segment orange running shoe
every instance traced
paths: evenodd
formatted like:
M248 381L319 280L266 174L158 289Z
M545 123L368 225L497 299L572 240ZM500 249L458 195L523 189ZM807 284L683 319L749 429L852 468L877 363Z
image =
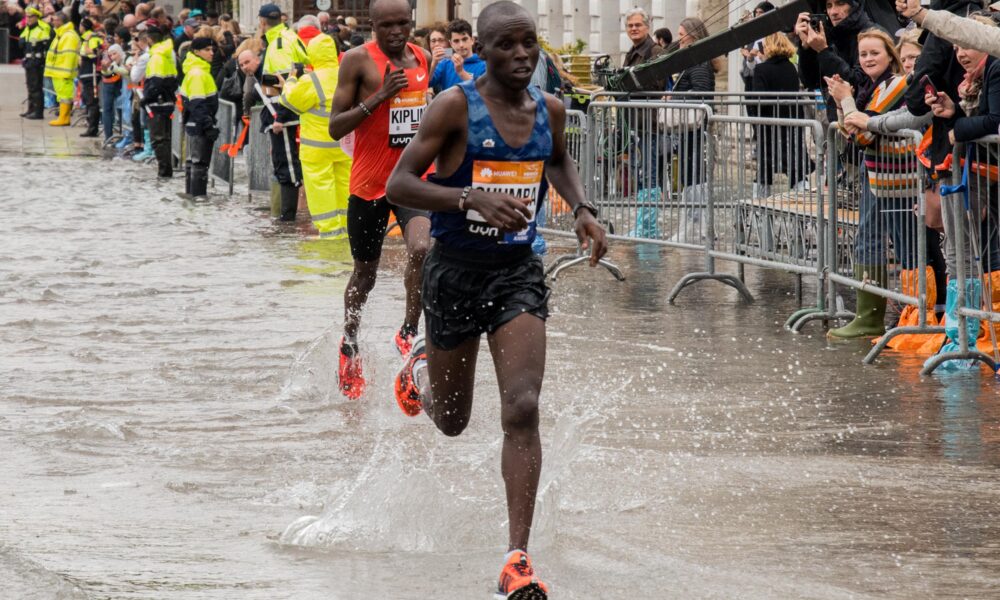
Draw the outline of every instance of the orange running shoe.
M394 338L394 342L397 350L404 359L408 357L411 351L414 338L416 337L416 332L411 333L403 331L406 328L401 328L396 334Z
M419 415L423 409L419 390L414 379L413 370L416 363L421 360L426 360L425 342L423 336L414 336L411 349L401 370L397 375L395 381L395 394L397 403L404 414L411 417Z
M362 361L356 344L348 344L343 337L340 343L340 353L338 377L339 386L343 395L352 400L358 399L363 395L366 383L364 378Z
M548 594L548 586L542 582L536 577L528 555L522 551L515 551L509 557L500 574L497 592L494 596L495 600L547 600Z

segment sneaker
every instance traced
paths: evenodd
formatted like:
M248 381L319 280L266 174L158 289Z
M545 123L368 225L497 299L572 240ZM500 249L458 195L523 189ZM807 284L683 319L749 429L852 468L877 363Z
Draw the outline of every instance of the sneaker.
M514 551L501 571L497 591L494 596L495 600L547 600L548 586L542 582L536 577L529 558L527 554L521 551Z
M413 370L416 363L420 360L426 360L426 354L423 336L415 336L412 342L412 348L401 371L397 375L395 381L395 394L397 403L404 414L411 417L419 415L423 409L419 390L414 379Z
M408 357L411 351L413 341L416 336L416 332L410 333L404 331L405 328L401 328L395 335L394 342L397 350L404 359Z
M360 398L364 392L366 382L363 376L363 366L356 344L347 344L344 337L340 342L340 353L338 379L340 389L344 396L352 400Z

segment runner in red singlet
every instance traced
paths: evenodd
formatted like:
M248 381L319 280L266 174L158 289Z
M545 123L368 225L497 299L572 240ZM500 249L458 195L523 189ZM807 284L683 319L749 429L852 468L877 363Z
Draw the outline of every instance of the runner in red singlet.
M361 397L365 384L357 340L361 311L375 283L389 212L393 213L403 231L408 257L405 279L406 309L403 324L394 341L400 353L406 357L416 333L422 306L420 296L422 266L430 245L430 220L427 212L396 206L385 198L385 185L403 150L415 135L427 101L430 53L408 42L411 26L411 9L408 0L374 0L370 13L375 41L353 49L344 54L332 107L329 130L332 137L339 140L353 131L356 135L348 211L348 230L354 269L346 290L344 334L340 344L339 380L341 391L350 398Z

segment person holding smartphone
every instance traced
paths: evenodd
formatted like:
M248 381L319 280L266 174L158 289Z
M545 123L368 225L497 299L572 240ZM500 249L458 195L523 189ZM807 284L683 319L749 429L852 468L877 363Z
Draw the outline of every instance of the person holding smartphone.
M857 0L826 0L825 13L828 19L826 23L805 12L799 14L794 30L801 43L799 55L799 76L804 87L810 90L821 89L826 97L827 114L831 123L837 120L837 107L829 96L824 78L836 75L857 89L869 81L858 61L858 34L869 29L878 27L867 15Z

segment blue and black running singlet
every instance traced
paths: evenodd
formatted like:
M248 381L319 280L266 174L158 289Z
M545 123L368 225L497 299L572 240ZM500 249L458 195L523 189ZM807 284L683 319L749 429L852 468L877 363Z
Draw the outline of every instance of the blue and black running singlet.
M444 178L431 175L430 180L440 185L459 188L470 186L476 189L505 193L531 200L529 225L523 231L505 234L486 223L476 211L432 212L432 236L441 244L449 248L499 252L516 249L522 244L531 244L536 234L535 218L549 187L545 177L545 167L552 154L552 136L544 93L535 85L527 88L537 107L532 132L527 143L519 148L511 147L505 142L492 121L485 103L472 79L457 86L465 93L468 107L468 130L465 157L460 167L451 175Z

